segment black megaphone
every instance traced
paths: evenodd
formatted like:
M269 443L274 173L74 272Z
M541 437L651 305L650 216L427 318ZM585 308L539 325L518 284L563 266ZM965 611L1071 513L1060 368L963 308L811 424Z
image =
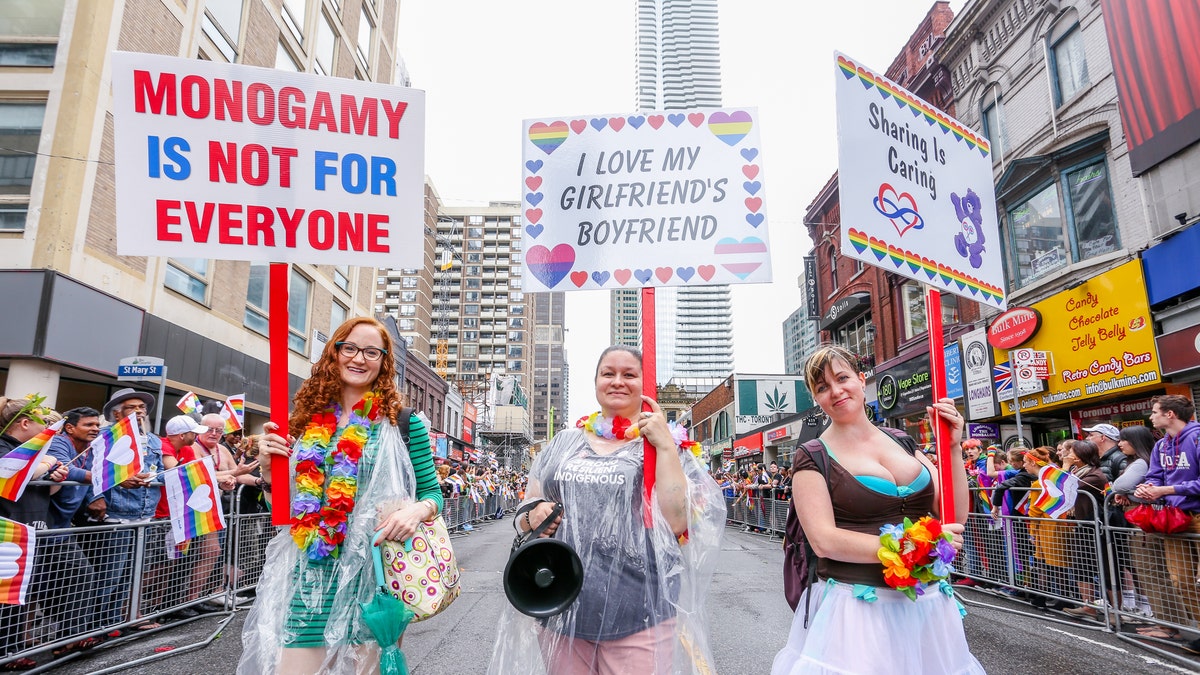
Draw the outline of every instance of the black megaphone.
M552 538L538 538L541 534L562 512L562 504L556 504L554 510L537 528L516 537L503 576L503 585L508 601L519 611L534 618L548 618L562 613L575 601L582 587L583 571L581 560L575 550L568 543ZM519 511L517 516L534 507L535 503Z

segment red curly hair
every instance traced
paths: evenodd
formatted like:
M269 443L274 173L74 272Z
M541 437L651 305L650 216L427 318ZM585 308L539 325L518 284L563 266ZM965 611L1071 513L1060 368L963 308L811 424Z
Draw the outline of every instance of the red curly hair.
M392 424L396 424L396 416L403 404L403 398L396 386L396 372L393 354L393 343L387 330L379 321L370 317L357 317L348 320L337 328L325 346L319 359L312 367L311 375L301 386L294 400L294 408L289 420L289 433L298 438L315 414L325 411L332 403L341 402L342 384L338 366L338 351L335 344L345 340L353 329L360 325L368 325L376 329L387 352L380 360L380 372L371 389L379 396L378 401L383 412Z

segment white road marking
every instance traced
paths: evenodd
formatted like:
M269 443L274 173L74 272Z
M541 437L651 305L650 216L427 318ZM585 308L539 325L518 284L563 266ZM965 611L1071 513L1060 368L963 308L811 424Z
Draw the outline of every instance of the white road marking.
M1194 672L1144 654L1135 653L1120 647L1091 639L1074 633L1049 626L1045 626L1046 629L1064 635L1098 646L1122 653L1141 660L1147 664L1184 674L1189 675Z

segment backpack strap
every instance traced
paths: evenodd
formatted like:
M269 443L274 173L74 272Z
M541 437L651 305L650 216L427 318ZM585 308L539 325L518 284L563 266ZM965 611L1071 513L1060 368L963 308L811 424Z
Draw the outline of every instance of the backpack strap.
M806 597L804 621L804 626L807 630L811 610L812 590L817 578L817 569L818 557L806 534L804 540L804 550L807 562ZM828 456L820 439L814 439L803 444L800 449L807 454L817 467L826 483L827 490L829 489ZM793 495L792 510L796 508Z
M410 407L402 407L397 415L397 426L406 449L410 443L410 419L414 409Z

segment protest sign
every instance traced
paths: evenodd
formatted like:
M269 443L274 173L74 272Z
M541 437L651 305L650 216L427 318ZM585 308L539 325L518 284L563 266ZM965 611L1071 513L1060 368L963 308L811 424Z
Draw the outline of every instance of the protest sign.
M117 253L129 255L354 265L372 267L419 267L422 263L424 228L424 92L377 83L142 53L116 52L113 56L113 79L117 214Z
M1007 304L994 192L989 141L895 83L838 53L835 59L839 154L838 184L842 224L841 253L931 286L1002 310Z
M756 109L746 108L699 110L525 120L522 137L525 274L522 289L528 292L770 282L771 278L764 181Z

